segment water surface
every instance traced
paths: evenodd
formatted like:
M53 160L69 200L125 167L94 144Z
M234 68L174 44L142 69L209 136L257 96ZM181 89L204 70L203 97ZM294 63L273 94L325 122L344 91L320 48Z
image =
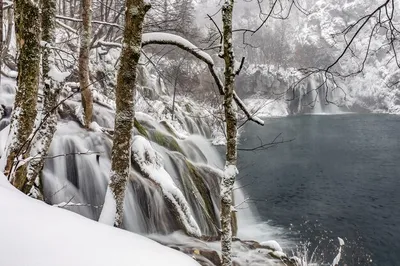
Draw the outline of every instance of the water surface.
M337 251L337 236L345 239L344 259L340 265L400 265L400 124L400 117L391 115L362 115L348 114L331 116L297 116L282 118L268 118L264 127L248 123L241 137L240 148L250 148L272 141L280 132L285 140L295 139L290 142L278 145L269 149L255 152L239 152L239 178L245 190L252 198L262 220L269 220L272 224L286 228L297 242L311 242L311 251L320 243L315 255L317 260L331 262Z

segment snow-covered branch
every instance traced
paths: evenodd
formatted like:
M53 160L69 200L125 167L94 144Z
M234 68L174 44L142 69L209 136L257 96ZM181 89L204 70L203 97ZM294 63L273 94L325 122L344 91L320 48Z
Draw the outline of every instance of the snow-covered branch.
M154 32L152 33L147 33L143 34L142 39L142 47L151 44L155 44L174 45L190 53L199 59L209 64L214 65L214 62L210 55L199 48L187 40L177 35L172 34L168 33Z
M95 42L93 46L95 46L95 47L99 45L102 46L104 46L112 48L122 48L122 45L120 43L112 42L108 42L104 41L101 39L96 42Z
M59 21L56 21L57 24L68 31L74 34L78 35L78 32L76 30L69 26Z
M217 74L214 67L214 62L210 55L205 52L187 40L179 36L173 34L165 33L144 33L142 39L142 47L147 45L154 44L174 45L190 53L199 59L203 61L208 65L210 72L214 79L221 95L225 95L224 86ZM238 96L235 92L233 96L235 101L238 106L244 113L249 120L261 125L265 125L264 124L263 120L251 114L243 102Z
M95 24L105 25L118 28L118 29L122 29L123 27L120 25L116 23L112 23L103 21L92 20L92 23ZM57 15L56 18L58 19L70 21L77 22L82 22L82 19L73 18L59 15Z

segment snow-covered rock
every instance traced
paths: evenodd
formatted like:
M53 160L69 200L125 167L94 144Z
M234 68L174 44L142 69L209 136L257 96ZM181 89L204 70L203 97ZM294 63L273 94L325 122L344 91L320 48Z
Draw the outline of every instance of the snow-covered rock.
M283 251L281 247L277 241L273 240L269 240L269 241L260 242L260 244L261 246L272 250L281 252Z

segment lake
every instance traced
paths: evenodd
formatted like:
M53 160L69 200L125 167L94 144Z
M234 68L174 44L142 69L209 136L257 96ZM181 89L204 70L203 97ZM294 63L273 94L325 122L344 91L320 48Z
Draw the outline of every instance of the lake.
M264 127L247 122L241 135L239 148L252 148L271 141L280 134L279 140L292 141L276 145L266 150L256 151L239 151L239 179L245 191L252 199L261 219L286 230L289 238L293 239L301 249L307 246L309 255L314 254L313 261L329 263L337 253L338 245L337 237L344 238L345 244L340 265L400 265L400 116L377 114L345 114L343 115L308 115L279 118L266 118Z

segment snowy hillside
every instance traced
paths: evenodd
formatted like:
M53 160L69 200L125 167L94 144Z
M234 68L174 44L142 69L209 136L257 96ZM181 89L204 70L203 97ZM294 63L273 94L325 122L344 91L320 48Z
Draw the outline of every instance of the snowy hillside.
M173 266L180 265L200 265L187 255L159 244L142 236L124 230L118 229L93 221L71 212L58 207L50 206L40 201L28 197L10 185L5 176L0 172L0 211L2 215L2 221L0 227L1 240L0 245L1 254L0 259L0 265L15 266L56 266L86 266L90 265L103 266L117 265L122 266L126 265L149 266L169 265Z

